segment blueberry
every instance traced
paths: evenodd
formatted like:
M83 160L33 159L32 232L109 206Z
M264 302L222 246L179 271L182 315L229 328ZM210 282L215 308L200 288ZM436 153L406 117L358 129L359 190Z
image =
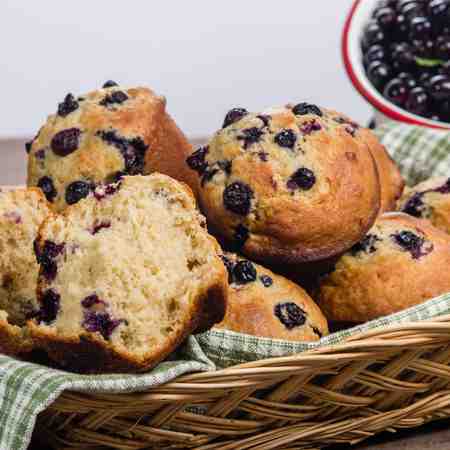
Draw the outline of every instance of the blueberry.
M59 103L58 106L57 114L62 117L65 117L77 109L78 109L79 105L72 94L70 93L68 94L67 94L62 103Z
M283 147L292 149L294 147L296 140L296 135L293 130L289 129L284 129L275 135L274 140L280 147Z
M234 281L238 284L246 284L255 281L257 276L257 272L255 267L251 261L245 260L241 260L236 263L233 269L233 277Z
M115 91L110 94L106 95L104 99L100 101L100 105L107 107L107 106L115 104L121 104L127 100L128 100L128 98L127 94L122 91Z
M303 102L296 105L292 108L292 112L296 115L302 115L311 114L319 116L323 116L322 112L318 106L304 102Z
M309 168L302 167L295 172L290 178L287 182L287 187L290 189L295 190L297 189L308 190L312 188L316 181L316 178L313 172Z
M208 164L205 159L206 155L209 150L209 146L201 147L190 155L186 160L187 165L193 170L197 172L199 175L203 175L203 174L207 168Z
M92 188L92 184L84 181L76 181L69 184L66 189L65 197L66 203L70 205L76 203L83 198L85 198L90 192Z
M258 142L261 138L261 137L264 133L262 130L256 127L250 127L252 128L244 129L242 130L242 134L237 137L238 140L240 140L244 141L243 146L244 149L246 149L251 145Z
M425 17L421 16L416 16L411 19L409 25L409 33L410 39L415 40L415 39L420 40L425 40L429 38L431 34L432 29L432 25L429 19Z
M385 63L381 61L373 61L368 65L367 72L368 78L377 89L382 89L385 84L389 81L391 75L391 71L389 66Z
M272 286L273 282L273 280L270 276L266 275L262 275L258 278L260 278L260 280L264 286L264 287L268 287Z
M368 49L364 55L363 60L365 66L368 67L371 63L376 61L380 62L384 62L387 58L386 49L382 46L377 44L372 46Z
M243 108L232 108L226 115L223 123L222 128L224 128L240 120L249 113L248 112L247 110Z
M42 160L45 159L45 151L44 149L40 149L36 151L35 154L36 159Z
M42 247L39 244L35 239L33 246L37 261L41 267L41 274L45 277L47 281L51 282L56 278L57 272L57 265L54 260L58 255L62 253L65 247L65 243L57 244L49 240L45 241Z
M51 178L47 176L44 176L38 180L37 186L42 190L46 198L49 202L53 201L57 194L57 192L54 186L53 182Z
M218 167L227 174L229 175L231 174L232 162L229 160L221 160L217 162Z
M250 212L251 202L252 197L253 199L253 192L249 186L241 182L233 182L232 184L228 185L225 189L223 193L223 202L226 209L236 214L244 216Z
M78 128L69 128L71 129L66 129L59 132L52 138L51 143L51 147L54 153L59 156L64 157L70 154L78 149L81 132Z
M423 249L425 241L423 237L419 236L414 233L410 231L403 231L391 235L391 237L395 243L401 247L404 251L408 251L411 255L413 259L418 259L418 258L427 254L432 250L433 246L431 245L424 249Z
M25 144L26 153L30 153L33 142L34 141L27 141Z
M385 34L383 30L380 26L376 21L372 20L365 26L362 41L362 46L364 50L368 49L370 46L383 43L385 39Z
M37 315L37 318L47 324L51 323L55 320L57 315L60 308L60 296L54 289L50 289L45 291L42 296L39 300L40 304L40 309Z
M268 158L269 154L265 152L261 151L262 152L258 152L258 156L261 161L266 162L268 161Z
M89 308L97 304L100 304L105 305L105 302L99 298L97 294L91 294L83 299L81 302L82 306L85 308Z
M115 81L111 80L106 81L103 85L102 88L108 88L118 86L118 85Z
M87 331L92 332L98 332L102 335L104 339L108 340L116 327L120 325L124 320L113 319L109 313L105 312L98 312L86 311L84 314L84 319L82 325Z
M418 192L410 197L403 207L401 211L405 213L415 217L422 217L423 211L424 213L425 206L423 202L423 197L424 193Z
M430 99L426 91L423 87L414 87L409 93L406 100L405 105L405 109L413 113L418 115L422 115L422 116L426 114L429 108L429 103Z
M319 131L323 127L321 127L320 123L313 119L309 121L305 122L300 126L300 130L303 134L308 135L315 131Z
M304 325L306 321L306 312L295 303L293 302L285 302L276 304L274 308L274 313L276 316L285 327L290 330L298 326Z
M233 281L233 271L235 264L234 262L225 256L224 255L220 255L221 258L224 265L227 270L228 274L228 283L230 283L230 285Z
M111 226L111 222L107 221L103 221L101 222L96 222L93 227L91 231L91 232L93 235L97 234L100 230L106 228L110 228Z
M396 13L393 8L387 7L382 7L376 9L373 14L373 17L377 22L383 30L389 31L395 26L396 18Z
M361 252L369 253L374 253L376 250L376 243L381 241L381 239L377 236L373 234L367 234L361 241L355 244L351 247L350 251L352 255L355 255Z
M402 106L405 104L408 94L408 90L406 84L401 80L397 78L393 78L385 87L383 91L384 96L393 103L398 106Z
M121 153L124 159L125 165L125 170L127 174L134 175L142 173L144 165L145 155L148 147L140 137L137 137L129 139L121 136L114 130L108 131L101 131L96 134L107 143L117 148Z
M431 78L428 83L428 91L432 98L436 101L442 101L450 99L450 77L445 75L436 75Z

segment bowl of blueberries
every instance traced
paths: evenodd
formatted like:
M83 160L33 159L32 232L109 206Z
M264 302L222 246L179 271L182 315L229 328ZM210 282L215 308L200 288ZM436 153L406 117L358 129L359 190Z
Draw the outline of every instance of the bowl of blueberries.
M450 130L450 0L355 0L346 22L343 35L342 48L344 63L348 74L356 89L374 106L376 113L375 120L377 124L388 118L407 123L434 128Z

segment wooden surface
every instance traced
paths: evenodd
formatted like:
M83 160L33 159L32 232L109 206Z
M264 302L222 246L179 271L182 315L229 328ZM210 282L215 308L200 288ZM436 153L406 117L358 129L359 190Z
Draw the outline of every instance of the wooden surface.
M444 450L450 450L450 421L443 421L432 424L429 424L417 429L407 430L403 430L394 434L388 433L370 439L364 443L356 446L340 445L329 450L429 450L433 449ZM26 177L26 154L24 146L24 141L14 140L0 141L0 184L21 184L25 183ZM43 450L45 449L34 443L29 450Z

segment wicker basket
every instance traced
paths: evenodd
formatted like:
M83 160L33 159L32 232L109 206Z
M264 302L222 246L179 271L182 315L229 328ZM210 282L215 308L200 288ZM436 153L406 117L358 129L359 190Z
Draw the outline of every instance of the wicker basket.
M65 392L38 418L37 435L46 438L49 447L61 449L143 449L194 448L204 450L287 449L319 449L335 443L356 443L382 431L416 427L430 421L450 416L450 315L431 320L375 330L354 336L342 344L305 352L294 356L268 359L236 366L215 372L186 375L164 385L150 389L146 393L93 395Z

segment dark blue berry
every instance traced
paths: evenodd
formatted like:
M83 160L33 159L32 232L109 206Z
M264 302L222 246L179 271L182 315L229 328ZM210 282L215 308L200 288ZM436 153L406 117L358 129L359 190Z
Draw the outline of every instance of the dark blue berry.
M306 312L295 303L293 302L285 302L283 303L278 303L274 308L274 313L283 325L289 330L295 328L295 327L304 325L306 321Z
M224 128L240 120L240 119L248 114L247 110L243 108L232 108L226 115L223 123L222 128Z
M100 101L100 105L107 107L107 106L117 104L121 104L130 98L127 95L127 94L122 91L115 91L110 94L106 95L104 99Z
M315 131L319 131L322 127L319 122L318 122L314 119L309 121L305 122L300 126L300 130L303 134L308 135Z
M64 157L70 154L78 149L81 132L78 128L69 128L71 129L66 129L59 132L52 138L51 143L51 147L54 153L59 156Z
M253 192L250 187L246 184L241 182L234 182L226 187L223 193L223 202L226 209L236 214L244 216L250 212L251 204L251 200L253 197Z
M144 165L145 154L148 148L148 147L140 137L137 137L130 139L125 138L121 136L114 130L102 131L97 133L100 138L110 145L116 147L121 153L124 159L125 165L125 170L127 174L134 175L142 173Z
M64 102L59 103L58 106L57 114L62 117L65 117L77 109L78 109L79 105L72 94L70 93L68 94L67 94L63 101Z
M108 88L118 86L118 85L115 81L111 80L109 80L105 82L102 87L104 88Z
M69 184L66 189L65 195L65 199L67 204L71 205L76 203L87 196L91 192L92 188L92 184L84 181L76 181Z
M92 332L98 332L102 335L104 339L108 340L116 327L120 325L125 320L119 320L111 318L110 314L106 312L100 312L86 311L84 314L84 319L82 325L87 331Z
M293 130L289 129L284 129L275 135L274 140L279 146L292 149L294 146L297 138L296 135Z
M46 198L49 202L53 201L57 194L57 192L54 186L53 182L51 178L47 176L44 176L38 180L37 186L42 190Z
M405 213L415 217L422 217L423 211L424 213L425 206L423 202L423 197L424 193L417 192L410 197L403 207L401 211Z
M424 237L419 236L414 233L410 231L403 231L391 235L391 237L395 243L399 245L404 251L408 251L411 255L414 260L429 253L433 247L431 243L425 250L423 248L425 241Z
M313 172L309 168L302 167L295 172L290 178L287 182L287 187L290 189L295 190L297 189L308 190L312 188L316 181L316 178Z
M47 324L51 323L55 320L60 308L60 296L54 289L50 289L45 291L42 296L39 300L40 305L40 309L37 315L37 318Z
M264 286L264 287L268 287L272 286L273 282L273 280L270 276L266 275L262 275L259 277L261 281Z
M257 272L255 267L250 261L246 260L241 260L236 263L233 269L233 277L234 281L238 284L244 284L255 281L257 276Z
M246 149L253 144L259 142L259 141L264 133L262 130L256 127L250 127L252 128L244 129L242 130L242 134L237 137L238 140L242 140L243 142L243 148Z
M296 115L302 115L311 114L319 116L323 116L322 112L319 107L313 104L303 102L296 105L292 108L292 112Z
M205 159L209 149L208 145L203 147L201 147L191 154L186 160L187 165L193 170L197 172L199 175L203 175L207 168L208 164Z

